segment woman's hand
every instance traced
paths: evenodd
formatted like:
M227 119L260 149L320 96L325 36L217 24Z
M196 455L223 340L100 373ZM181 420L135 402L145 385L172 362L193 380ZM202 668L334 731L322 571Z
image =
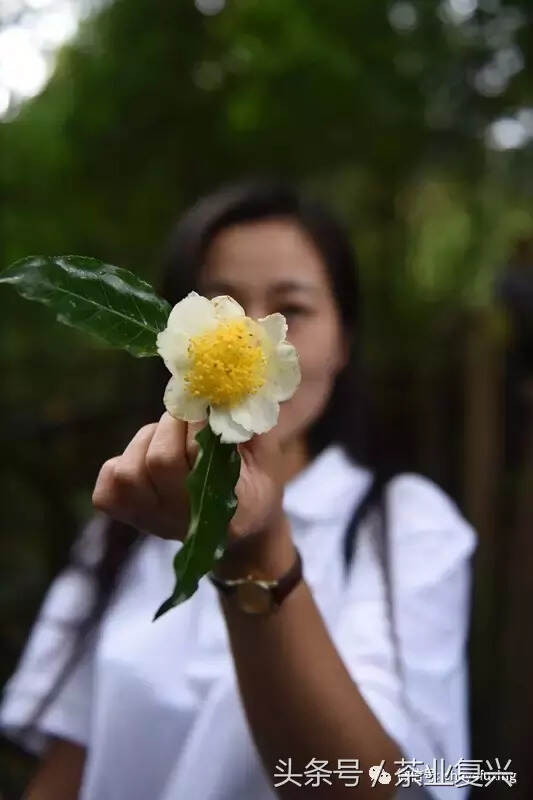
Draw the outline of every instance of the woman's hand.
M92 496L93 505L116 519L166 539L183 540L187 532L188 502L185 480L195 461L198 448L194 436L206 423L188 423L175 419L166 410L158 422L149 424L139 429L122 454L106 461L101 467ZM282 518L283 484L279 476L283 474L280 468L282 455L275 428L265 434L256 435L246 443L237 445L241 458L240 475L235 489L238 500L238 508L228 527L228 550L238 542L261 540L267 532L277 529Z

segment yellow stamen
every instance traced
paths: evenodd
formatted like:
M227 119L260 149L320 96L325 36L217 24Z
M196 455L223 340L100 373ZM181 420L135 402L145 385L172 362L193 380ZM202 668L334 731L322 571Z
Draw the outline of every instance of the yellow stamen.
M248 395L254 393L265 383L266 357L258 333L253 330L253 322L248 319L240 319L222 320L216 329L191 338L188 346L189 368L184 379L189 393L194 396L202 396L210 405L236 405Z

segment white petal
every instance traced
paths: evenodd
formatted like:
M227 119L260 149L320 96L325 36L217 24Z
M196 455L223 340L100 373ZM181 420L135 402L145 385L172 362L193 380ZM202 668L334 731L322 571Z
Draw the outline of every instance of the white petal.
M277 346L269 361L267 376L268 388L273 397L280 402L291 398L296 390L301 380L301 374L297 352L293 345L283 342Z
M172 373L185 370L188 364L188 357L187 350L189 338L185 333L167 327L157 335L157 350L159 354L163 359L167 367Z
M279 403L270 393L270 388L266 391L261 391L247 397L239 404L231 408L230 411L233 420L247 429L259 434L266 432L275 426L278 420L279 412Z
M237 423L232 419L228 410L210 406L209 419L209 423L213 431L217 434L221 435L221 441L227 443L237 443L247 441L252 437L253 432L246 429Z
M212 328L216 327L217 321L214 308L210 300L193 291L175 305L171 311L167 323L167 328L186 334L188 336L194 336Z
M212 303L215 310L216 317L219 319L230 319L245 316L245 311L241 305L229 295L221 295L213 298L210 302Z
M277 312L257 320L258 324L263 328L271 342L275 346L284 341L286 337L288 327L285 317L281 313Z
M191 396L186 390L182 377L178 375L173 375L168 382L165 391L163 401L166 409L175 418L190 422L196 422L201 421L207 418L207 403L204 399Z

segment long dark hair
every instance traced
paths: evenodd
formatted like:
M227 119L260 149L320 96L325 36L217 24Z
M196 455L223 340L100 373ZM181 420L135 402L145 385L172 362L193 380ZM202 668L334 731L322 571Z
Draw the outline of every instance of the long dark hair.
M256 221L271 218L284 218L297 224L315 245L323 260L340 313L343 328L351 347L349 362L338 375L328 402L320 418L316 420L307 433L309 452L314 457L333 441L342 444L353 460L371 465L383 457L370 451L372 439L366 389L368 385L362 369L358 332L360 317L360 287L355 253L346 230L324 205L305 196L293 186L271 180L252 180L226 186L202 198L182 216L161 255L162 279L156 290L173 305L196 287L196 279L208 245L219 231L233 224ZM137 529L109 517L106 523L103 554L96 566L90 568L96 584L96 600L85 620L76 627L72 652L48 694L43 699L26 725L25 731L33 729L39 717L57 695L65 679L82 654L84 645L95 632L117 586L124 566L143 538ZM153 377L146 389L146 421L159 418L163 410L162 403L163 391L170 375L161 359L154 359ZM73 559L74 566L82 570L88 568Z

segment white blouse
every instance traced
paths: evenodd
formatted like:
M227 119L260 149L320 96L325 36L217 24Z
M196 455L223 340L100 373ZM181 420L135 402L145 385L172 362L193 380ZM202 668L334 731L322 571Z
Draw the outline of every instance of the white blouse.
M42 752L48 733L88 746L80 800L170 800L199 797L205 800L274 800L276 776L267 776L253 742L241 701L226 626L215 588L205 576L191 598L153 623L153 613L173 588L172 558L181 544L148 535L132 558L90 648L41 719L36 732L21 738L22 725L52 682L68 652L69 631L66 625L84 617L94 589L88 575L69 567L58 576L49 589L15 673L6 685L0 710L1 730L34 752ZM469 755L466 643L469 625L471 558L476 546L476 534L451 500L436 484L418 474L404 473L391 480L388 490L393 595L408 701L403 703L393 657L382 570L377 556L371 518L361 524L348 584L343 575L342 538L354 504L368 486L372 474L349 459L341 445L333 443L285 486L283 504L303 561L304 576L341 657L367 703L406 757L431 766L434 758L444 755L446 767ZM105 515L97 513L87 525L75 545L87 562L98 557ZM425 785L434 798L464 798L467 787ZM301 774L307 766L293 761L292 770ZM444 749L435 753L434 740ZM286 763L291 753L279 753Z

